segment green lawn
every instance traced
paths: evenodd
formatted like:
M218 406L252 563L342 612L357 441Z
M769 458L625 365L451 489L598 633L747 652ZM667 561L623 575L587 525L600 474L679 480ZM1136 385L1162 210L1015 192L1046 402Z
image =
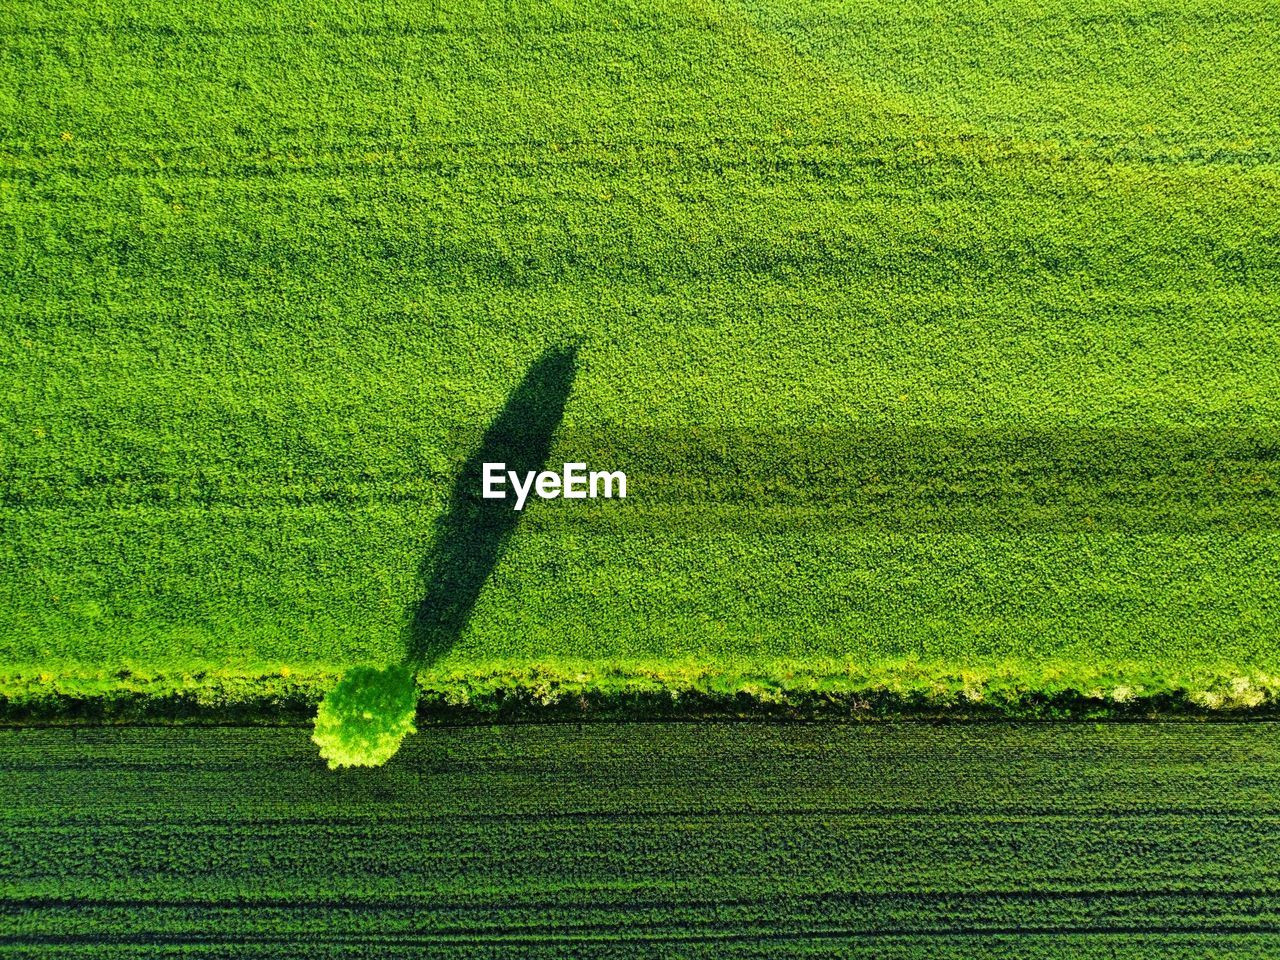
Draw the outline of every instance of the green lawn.
M377 3L13 2L0 15L0 688L13 701L74 682L109 688L149 677L175 683L326 683L349 663L400 659L459 471L528 369L548 347L577 338L577 367L549 457L628 471L627 501L532 504L483 585L465 628L430 660L423 679L540 671L554 678L709 672L778 683L799 669L816 676L1004 677L1145 689L1162 678L1246 706L1280 687L1280 188L1280 20L1267 2L888 3L881 0Z

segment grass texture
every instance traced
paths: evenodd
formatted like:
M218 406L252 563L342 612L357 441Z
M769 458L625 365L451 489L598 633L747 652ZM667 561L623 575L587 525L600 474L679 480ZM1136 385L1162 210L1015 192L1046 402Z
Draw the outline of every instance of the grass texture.
M0 693L7 707L75 700L75 691L185 690L194 701L270 699L282 685L314 685L355 663L405 661L440 556L485 576L419 673L420 685L466 686L468 677L551 677L563 687L602 677L706 676L710 685L782 689L800 676L852 693L918 677L923 690L1008 683L1122 692L1121 701L1176 684L1188 699L1250 708L1270 701L1280 667L1280 228L1280 22L1268 3L1155 0L945 4L915 0L496 2L95 3L13 1L0 10ZM628 471L626 501L533 503L482 564L469 563L454 515L457 479L539 356L573 342L575 370L546 459Z
M0 770L9 798L1 808L0 955L55 957L511 957L721 957L1274 958L1280 934L1280 757L1272 724L934 725L888 723L874 726L731 724L533 725L430 729L379 770L330 773L315 755L303 730L153 728L0 731Z

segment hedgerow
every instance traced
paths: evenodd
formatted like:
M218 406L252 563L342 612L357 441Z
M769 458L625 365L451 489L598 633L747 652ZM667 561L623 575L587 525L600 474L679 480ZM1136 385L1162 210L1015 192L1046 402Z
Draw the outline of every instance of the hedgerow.
M311 722L327 694L338 694L316 724L318 738L335 744L334 757L389 757L414 724L572 719L581 720L723 717L846 720L945 717L960 719L1110 719L1270 717L1280 712L1280 676L1242 668L1184 671L1127 664L1087 667L1072 664L998 663L959 669L949 664L909 662L800 664L772 663L749 669L663 660L652 662L551 662L513 668L501 661L422 671L413 687L406 687L402 669L294 670L241 673L211 671L197 675L93 673L10 674L0 679L0 723L89 721L98 722L289 724ZM356 688L369 690L381 706L362 716L369 704L349 695Z

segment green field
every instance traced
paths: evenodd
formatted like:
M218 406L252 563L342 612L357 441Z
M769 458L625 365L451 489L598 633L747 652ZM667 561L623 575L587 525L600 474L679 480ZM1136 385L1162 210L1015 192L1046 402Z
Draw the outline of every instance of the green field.
M304 731L182 728L0 731L0 775L7 788L0 814L0 955L51 957L642 957L1109 958L1273 958L1280 949L1280 745L1274 724L884 725L645 724L434 729L411 741L384 769L330 773L316 759Z
M1073 691L1099 704L1140 702L1157 692L1201 707L1269 707L1280 689L1280 16L1263 0L972 2L860 0L335 2L7 0L0 12L0 696L6 706L174 690L207 705L264 697L310 703L349 664L400 660L414 644L414 614L443 582L475 594L423 660L420 682L456 703L515 687L531 703L616 689L699 688L774 700L796 686L835 694L887 688L947 704ZM457 533L458 475L538 358L572 342L577 352L547 458L628 471L626 501L537 502L477 560Z

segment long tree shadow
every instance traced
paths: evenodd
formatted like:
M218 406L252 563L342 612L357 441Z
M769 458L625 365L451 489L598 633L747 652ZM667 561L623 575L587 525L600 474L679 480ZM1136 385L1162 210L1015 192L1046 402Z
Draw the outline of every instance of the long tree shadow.
M433 664L450 650L466 626L484 585L500 560L522 514L514 509L514 499L482 499L482 464L497 462L522 475L544 468L576 374L576 346L549 348L534 362L457 476L447 507L439 523L434 548L421 567L426 588L423 598L411 608L407 630L405 666L415 672Z
M394 755L406 734L413 732L417 702L416 673L445 656L464 631L486 581L496 567L521 517L511 498L483 499L482 493L483 464L499 463L522 476L543 470L576 374L576 345L549 348L533 363L456 477L446 508L437 526L435 546L422 565L425 593L409 610L404 657L400 664L382 668L366 666L351 668L322 701L317 712L313 739L330 766L378 766Z

